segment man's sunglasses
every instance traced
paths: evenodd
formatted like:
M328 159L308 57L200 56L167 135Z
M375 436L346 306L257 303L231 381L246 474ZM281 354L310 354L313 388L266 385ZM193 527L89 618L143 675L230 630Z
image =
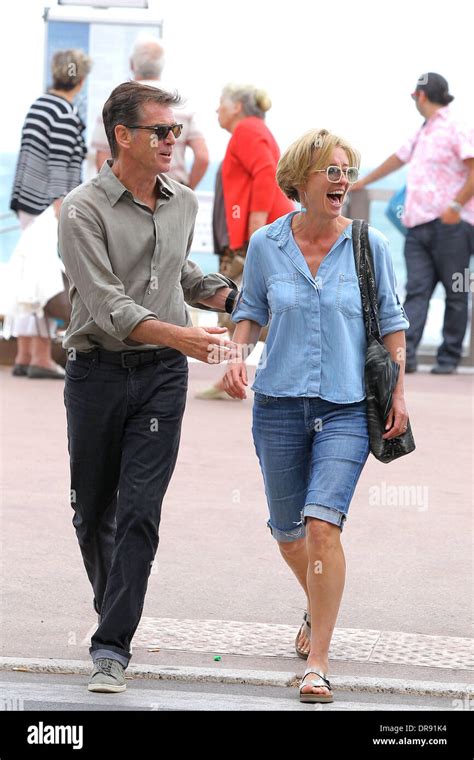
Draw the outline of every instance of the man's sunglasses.
M152 126L132 125L123 125L129 129L141 129L148 130L154 132L158 140L165 140L170 132L172 132L174 137L177 138L182 134L183 124L175 124L171 125L163 124L157 124Z
M327 178L329 182L335 183L339 182L344 172L345 176L350 184L357 182L359 175L359 169L356 167L349 167L343 170L340 166L332 165L327 167L327 169L315 170L315 173L323 172L326 173Z

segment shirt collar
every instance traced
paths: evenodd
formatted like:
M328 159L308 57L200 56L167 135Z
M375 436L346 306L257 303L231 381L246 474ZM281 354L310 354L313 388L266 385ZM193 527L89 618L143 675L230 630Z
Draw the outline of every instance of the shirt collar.
M443 106L435 111L435 112L432 116L428 121L432 121L439 118L443 119L447 119L450 115L450 111L449 106Z
M266 233L267 237L278 241L284 245L290 234L291 228L291 220L294 215L300 212L296 211L292 211L285 215L277 219L272 223L269 226Z
M279 218L270 224L266 232L267 236L275 240L284 245L290 235L291 229L291 221L294 215L299 212L296 210L289 213ZM343 236L347 238L352 238L352 223L350 223L341 234Z
M120 181L113 172L111 166L113 161L109 160L105 161L99 172L101 183L111 205L114 206L125 192L130 192ZM159 186L160 194L163 199L168 200L176 193L165 176L159 173L156 177Z

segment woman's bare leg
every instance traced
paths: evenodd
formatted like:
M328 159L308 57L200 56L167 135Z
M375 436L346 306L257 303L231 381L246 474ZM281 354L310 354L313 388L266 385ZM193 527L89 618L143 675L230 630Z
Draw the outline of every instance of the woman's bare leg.
M307 574L307 585L311 607L318 610L317 619L311 629L311 648L307 662L308 666L314 667L316 671L328 673L328 654L344 588L346 567L344 553L340 538L341 531L338 526L309 516L306 520L306 543L308 559ZM329 695L327 687L313 687L309 684L302 691L325 695ZM309 673L304 682L317 678Z
M311 613L311 608L309 596L307 588L308 560L306 541L305 537L289 542L278 542L279 549L284 559L296 577L303 589L307 599L307 609L309 616ZM310 649L310 640L306 633L305 628L302 627L298 640L298 648L305 653L309 653Z
M25 336L17 336L17 350L14 362L15 364L28 365L30 364L32 353L32 348L31 344L32 338Z
M52 355L52 341L48 338L40 337L36 336L31 338L32 345L31 365L45 368L53 370L57 370L57 365L54 361Z

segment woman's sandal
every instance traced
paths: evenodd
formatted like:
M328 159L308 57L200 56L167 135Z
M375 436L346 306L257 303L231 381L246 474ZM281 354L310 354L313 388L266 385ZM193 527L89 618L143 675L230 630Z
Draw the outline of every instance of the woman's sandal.
M302 625L301 625L295 640L295 649L296 653L299 657L303 659L307 659L309 652L306 652L299 648L298 643L301 634L304 628L308 638L311 639L311 627L310 616L306 610L304 613L304 619Z
M299 690L300 698L300 702L307 703L328 703L333 702L333 696L329 680L326 678L326 674L315 671L310 667L305 670ZM318 688L326 687L330 693L329 695L321 694L316 694L313 692L303 692L302 689L307 686ZM309 673L313 673L318 676L319 682L315 680L311 680L304 684L304 679Z

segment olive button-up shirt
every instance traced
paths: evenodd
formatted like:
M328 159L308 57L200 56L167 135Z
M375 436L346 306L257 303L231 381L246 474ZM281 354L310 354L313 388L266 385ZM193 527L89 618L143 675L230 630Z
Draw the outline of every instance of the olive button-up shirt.
M157 346L140 343L127 337L142 320L154 319L180 326L193 325L185 303L202 308L200 302L211 297L222 287L236 287L234 282L220 274L204 275L196 263L189 260L198 203L195 194L188 188L162 175L156 175L160 193L153 212L121 183L111 169L111 162L105 162L99 174L76 188L65 197L61 210L59 229L59 251L70 284L69 295L72 306L72 315L62 346L86 352L97 347L119 352L137 346L146 351Z

